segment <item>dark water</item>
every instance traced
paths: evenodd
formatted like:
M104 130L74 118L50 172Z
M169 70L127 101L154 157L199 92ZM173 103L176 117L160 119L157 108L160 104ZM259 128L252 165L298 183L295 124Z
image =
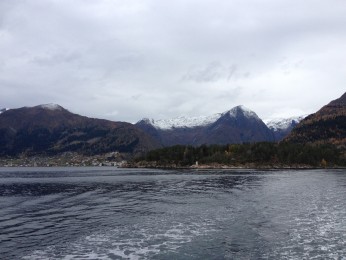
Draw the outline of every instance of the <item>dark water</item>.
M346 259L346 170L265 171L182 171L136 170L103 168L3 169L0 173L0 259L7 259Z

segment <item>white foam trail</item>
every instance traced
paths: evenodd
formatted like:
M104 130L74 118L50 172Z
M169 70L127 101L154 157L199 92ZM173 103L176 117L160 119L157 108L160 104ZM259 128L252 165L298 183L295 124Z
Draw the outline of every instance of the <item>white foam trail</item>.
M174 252L182 246L196 238L215 230L211 226L212 221L204 221L206 222L189 224L179 223L174 223L167 229L161 226L153 230L153 225L137 224L133 227L130 233L127 226L120 229L113 230L106 233L89 235L69 245L65 251L65 255L56 255L56 252L61 252L57 246L48 247L44 250L39 250L35 251L29 256L22 258L28 260L39 259L62 259L66 260L79 259L114 259L114 257L119 257L123 259L129 259L133 260L149 258L158 254L163 251L166 252Z

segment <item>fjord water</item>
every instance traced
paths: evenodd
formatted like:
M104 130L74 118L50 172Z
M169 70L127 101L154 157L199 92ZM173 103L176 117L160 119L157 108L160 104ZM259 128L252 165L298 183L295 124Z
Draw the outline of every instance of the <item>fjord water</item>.
M7 259L271 259L340 259L346 256L346 170L300 170L282 171L231 170L210 170L202 171L192 170L178 171L117 169L111 168L1 168L0 176L0 259Z

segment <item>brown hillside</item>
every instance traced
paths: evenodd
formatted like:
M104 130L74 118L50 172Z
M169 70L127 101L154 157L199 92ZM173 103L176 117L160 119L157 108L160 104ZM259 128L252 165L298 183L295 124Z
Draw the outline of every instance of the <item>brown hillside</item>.
M8 155L29 154L55 154L63 152L75 152L87 154L96 154L117 151L127 153L136 153L152 149L158 147L157 143L149 136L132 124L123 122L114 122L106 120L96 119L86 117L74 114L63 108L56 105L53 109L45 106L27 107L16 109L11 109L0 114L0 155L4 156Z
M285 140L287 141L299 143L312 143L316 144L327 143L344 146L346 145L346 93L339 98L330 102L330 103L321 108L318 112L307 117L303 120L294 128L290 134Z

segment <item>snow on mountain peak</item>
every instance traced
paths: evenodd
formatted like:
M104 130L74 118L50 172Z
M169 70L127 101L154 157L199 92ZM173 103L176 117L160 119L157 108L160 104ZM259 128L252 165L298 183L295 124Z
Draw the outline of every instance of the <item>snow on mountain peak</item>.
M63 108L57 104L51 103L47 104L43 104L39 106L39 107L50 110L60 110Z
M226 112L227 114L228 112L230 116L234 117L238 116L238 113L243 113L245 117L250 118L254 118L259 119L259 118L256 113L242 105L239 105Z
M216 121L221 115L220 113L209 116L189 117L183 116L170 119L161 119L157 120L151 119L143 119L146 123L150 123L152 125L156 128L164 130L166 130L174 128L191 128L200 126L204 126L212 123Z
M141 121L145 122L147 124L153 124L154 120L152 119L147 118L143 118Z
M292 124L297 124L307 116L308 115L304 115L302 116L298 116L287 118L277 118L264 120L264 121L268 128L275 131L280 130L285 130L289 128Z
M8 110L11 110L8 108L1 108L0 110L0 114Z
M237 106L226 112L222 113L217 113L212 115L206 116L190 117L182 116L170 119L163 119L157 120L145 118L141 120L153 126L158 129L167 130L175 128L191 128L209 125L215 122L222 116L228 114L233 117L237 117L239 113L243 113L247 118L256 117L254 118L259 119L256 113L247 108L243 106Z

